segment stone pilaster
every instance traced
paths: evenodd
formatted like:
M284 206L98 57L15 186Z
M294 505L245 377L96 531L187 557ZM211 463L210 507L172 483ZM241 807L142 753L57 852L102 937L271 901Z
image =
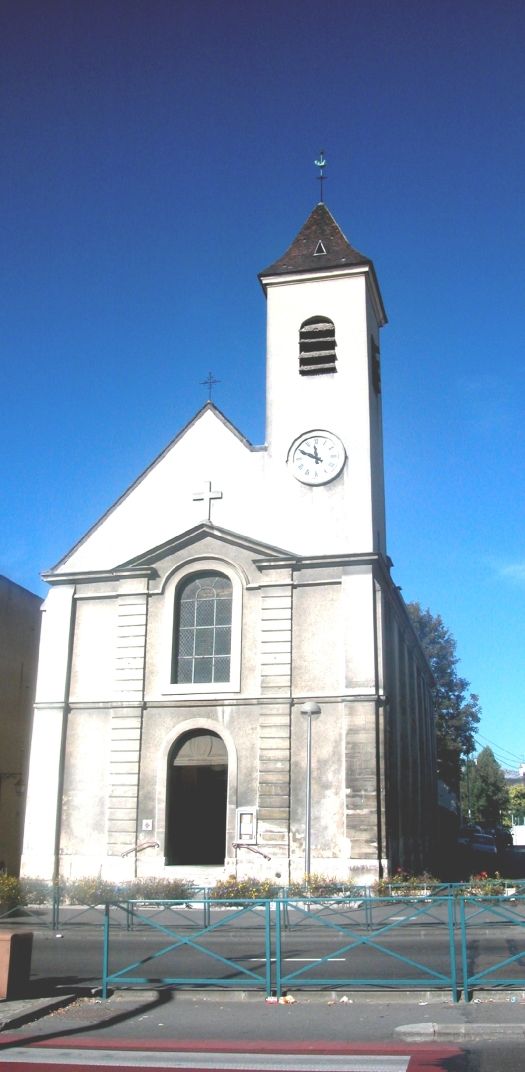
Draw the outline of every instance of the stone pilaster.
M259 723L259 754L258 799L259 841L281 855L288 856L288 849L290 806L290 761L291 749L290 726L290 706L277 704L262 708Z
M146 591L132 592L123 591L118 598L115 679L115 699L130 705L114 708L111 715L111 728L107 833L108 855L121 855L134 847L137 840L137 817L142 727L142 707L144 692L144 679L147 615L147 595Z
M347 704L345 744L346 789L346 835L351 841L351 856L355 859L368 859L377 857L377 802L375 707L374 702Z
M142 730L142 708L119 708L112 710L111 718L110 761L107 838L108 842L108 855L121 855L134 847L137 839L137 818L140 754Z
M290 585L272 586L262 589L261 622L261 641L260 645L261 657L260 667L261 677L261 695L270 694L277 696L289 696L291 687L292 612L292 590Z

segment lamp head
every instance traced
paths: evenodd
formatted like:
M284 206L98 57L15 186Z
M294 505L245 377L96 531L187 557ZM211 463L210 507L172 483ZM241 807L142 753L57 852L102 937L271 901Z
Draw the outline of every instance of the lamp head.
M302 705L300 710L303 715L311 718L318 717L321 713L321 708L319 704L313 701L309 701Z

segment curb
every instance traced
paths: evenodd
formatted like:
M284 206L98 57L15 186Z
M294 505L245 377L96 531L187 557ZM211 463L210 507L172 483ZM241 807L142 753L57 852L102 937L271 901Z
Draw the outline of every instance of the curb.
M494 1024L484 1023L463 1023L459 1024L447 1023L417 1023L397 1026L394 1031L394 1035L408 1042L420 1041L425 1042L433 1040L483 1040L504 1038L509 1039L525 1040L525 1025Z

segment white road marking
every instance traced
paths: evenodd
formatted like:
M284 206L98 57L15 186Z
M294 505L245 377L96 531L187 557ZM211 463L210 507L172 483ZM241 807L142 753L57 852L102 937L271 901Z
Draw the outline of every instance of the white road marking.
M283 958L287 962L320 962L321 958L294 957ZM336 957L326 958L326 962L343 962L347 959L343 957L340 958Z
M278 1054L259 1054L245 1055L207 1052L153 1052L141 1050L81 1050L62 1047L51 1048L13 1047L0 1052L0 1064L11 1066L25 1063L42 1064L57 1068L64 1064L75 1065L81 1068L105 1067L114 1068L129 1066L180 1069L204 1069L214 1072L221 1070L236 1072L407 1072L410 1057L403 1055L356 1056L352 1055Z

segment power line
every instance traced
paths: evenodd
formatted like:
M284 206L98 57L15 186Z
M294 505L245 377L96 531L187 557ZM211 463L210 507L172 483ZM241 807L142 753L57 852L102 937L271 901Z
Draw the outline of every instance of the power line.
M485 743L491 746L497 759L504 761L508 765L511 759L520 764L524 762L523 757L516 754L495 743L481 734L475 734L475 739L478 746L480 741Z
M483 741L486 741L490 745L491 745L495 748L501 753L506 753L510 756L515 759L519 762L523 762L523 754L520 756L512 752L504 747L499 745L487 738L483 734L479 733L475 735Z

